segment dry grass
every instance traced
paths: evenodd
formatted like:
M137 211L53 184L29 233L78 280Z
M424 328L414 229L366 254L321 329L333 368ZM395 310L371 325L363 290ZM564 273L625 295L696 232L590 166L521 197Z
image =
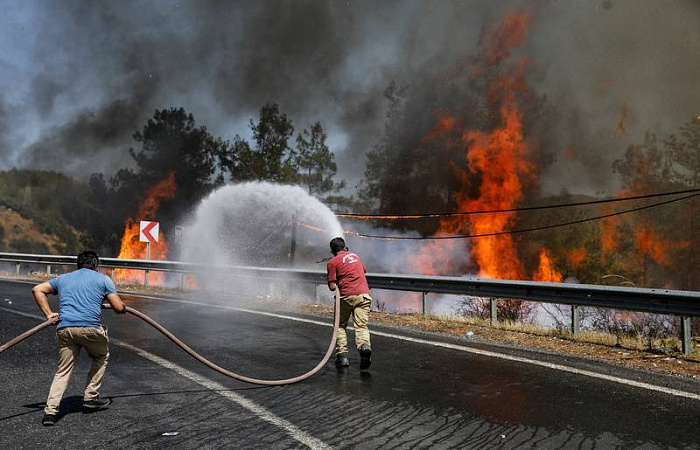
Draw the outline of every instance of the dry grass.
M492 327L489 320L466 317L440 316L426 316L415 314L396 315L379 312L372 312L371 323L382 324L443 333L463 338L466 342L485 342L506 344L610 363L638 369L693 378L700 378L700 355L696 349L689 357L681 353L678 339L665 339L652 341L651 350L648 341L593 331L587 331L574 335L566 331L539 327L531 324L512 322L501 322ZM326 306L303 306L303 310L328 317L333 311ZM473 333L472 338L465 337L468 331Z

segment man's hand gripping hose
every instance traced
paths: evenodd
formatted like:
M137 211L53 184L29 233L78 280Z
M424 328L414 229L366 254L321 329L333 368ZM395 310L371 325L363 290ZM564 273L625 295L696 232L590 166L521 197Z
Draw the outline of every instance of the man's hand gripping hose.
M206 366L221 374L240 381L253 384L272 386L291 384L307 379L314 375L328 362L335 346L340 313L340 298L337 288L335 295L334 322L333 336L326 352L322 360L312 369L308 372L299 376L291 378L276 380L265 380L253 378L238 374L223 368L213 363L202 356L185 344L165 328L150 317L135 309L127 306L126 311L151 325L191 356ZM47 327L54 325L59 321L55 318L46 321L0 346L0 354L6 350ZM107 304L102 306L107 309L111 307Z

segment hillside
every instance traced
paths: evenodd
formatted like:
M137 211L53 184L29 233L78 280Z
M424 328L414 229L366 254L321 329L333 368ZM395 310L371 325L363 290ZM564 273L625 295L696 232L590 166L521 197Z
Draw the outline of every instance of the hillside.
M0 251L37 253L70 254L74 253L82 247L82 234L79 230L85 225L86 197L86 186L60 173L44 171L11 170L0 173Z
M48 234L41 231L41 227L36 224L33 220L25 218L17 212L5 207L0 206L0 250L6 252L49 254L57 254L72 253L68 247L64 243L62 238L54 234ZM77 230L71 229L73 236L72 240L77 241L80 239Z

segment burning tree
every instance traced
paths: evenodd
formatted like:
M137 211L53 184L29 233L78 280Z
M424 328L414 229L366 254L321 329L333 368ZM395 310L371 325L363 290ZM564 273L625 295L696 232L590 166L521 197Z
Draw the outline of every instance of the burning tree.
M130 149L129 153L136 166L136 170L126 169L120 170L112 181L120 198L130 200L132 204L134 198L144 198L144 193L149 191L153 186L167 178L173 173L175 185L179 187L179 194L163 206L165 213L174 213L188 209L205 195L223 183L220 160L221 156L226 153L229 144L221 139L213 137L204 126L196 126L194 117L182 108L172 108L156 111L152 119L148 120L141 131L134 132L133 139L142 146L139 150ZM136 211L132 205L129 212L126 216L130 216Z
M616 270L626 274L639 285L671 287L686 289L697 289L699 281L697 263L698 245L696 241L698 216L697 199L691 199L685 202L667 206L663 214L653 211L639 213L632 217L621 218L603 225L602 234L604 248L608 254L617 253ZM680 136L672 135L663 141L648 131L642 143L629 146L622 157L614 162L614 170L622 176L623 194L633 194L679 190L698 187L700 168L700 122L692 121L680 128ZM627 240L627 248L619 246Z
M548 159L529 134L533 118L545 105L535 97L527 82L530 65L527 55L518 54L519 47L525 42L533 17L527 12L515 11L506 15L501 22L484 33L481 43L481 51L458 71L463 84L451 84L445 93L440 86L431 85L434 93L412 97L413 91L392 86L389 91L390 115L384 140L369 156L366 174L368 178L365 195L377 195L380 208L394 212L415 212L424 204L427 211L445 210L464 211L508 210L518 206L537 189L537 174L547 163ZM474 239L468 243L458 242L427 245L416 260L416 271L434 274L460 274L476 270L481 276L504 279L523 279L533 277L559 282L562 278L553 265L551 256L543 246L534 259L523 264L515 237L504 234ZM432 229L422 228L422 232L440 237L458 234L487 234L508 231L517 224L518 217L513 211L497 214L443 217ZM428 99L436 103L441 99L447 99L432 117L416 110ZM454 246L462 247L463 259L458 265L444 255L454 252ZM420 127L405 128L409 123L425 125L436 118L437 122L426 132L420 133Z
M146 198L140 207L137 218L128 218L125 228L118 257L122 259L145 259L146 253L146 243L140 242L139 236L140 232L139 228L140 220L154 220L159 207L162 202L173 198L176 192L175 173L171 172L167 178L158 183L150 189ZM158 242L152 244L149 257L154 260L167 260L168 248L164 234L160 231ZM124 282L141 282L144 275L141 271L124 269L118 269L116 275L118 280ZM161 272L154 272L149 280L155 284L161 284L165 275Z

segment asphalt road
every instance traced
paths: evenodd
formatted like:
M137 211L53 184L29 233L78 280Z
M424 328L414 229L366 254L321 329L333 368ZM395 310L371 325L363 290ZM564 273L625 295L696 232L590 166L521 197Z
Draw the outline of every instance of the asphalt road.
M55 427L41 426L42 408L58 359L52 330L47 330L0 355L0 449L69 448L272 448L544 448L700 448L700 383L512 348L489 346L470 340L377 327L372 328L373 363L370 372L360 373L357 354L351 354L351 367L339 373L331 361L316 377L296 385L268 388L248 385L223 377L200 365L151 328L132 316L103 312L111 340L111 357L101 394L114 400L109 409L86 414L81 411L82 388L90 361L83 353L62 403L60 418ZM128 296L127 303L154 318L215 363L243 374L261 378L287 378L307 371L323 356L332 328L299 315L304 321L255 313L235 310L235 302L222 307L193 304L212 300L194 296L182 302ZM30 285L0 281L0 344L38 324L40 314L31 297ZM638 386L619 381L629 379Z

